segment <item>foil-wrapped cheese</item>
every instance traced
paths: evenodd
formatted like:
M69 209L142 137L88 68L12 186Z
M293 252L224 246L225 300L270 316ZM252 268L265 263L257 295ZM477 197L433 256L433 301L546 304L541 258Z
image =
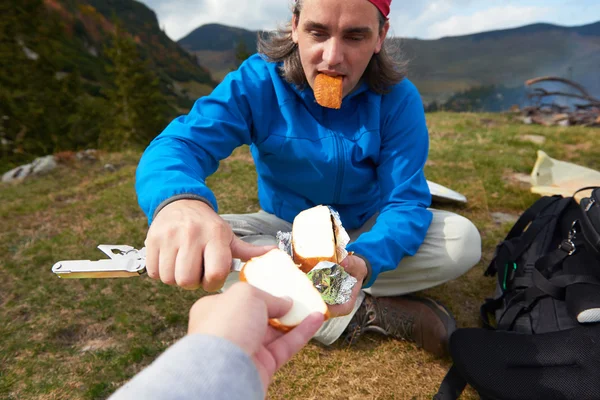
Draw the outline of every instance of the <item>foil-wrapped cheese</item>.
M307 273L308 278L312 281L313 285L321 294L322 299L329 305L343 304L350 300L352 290L357 282L357 279L353 277L345 271L343 267L335 263L327 261L321 261L312 270Z

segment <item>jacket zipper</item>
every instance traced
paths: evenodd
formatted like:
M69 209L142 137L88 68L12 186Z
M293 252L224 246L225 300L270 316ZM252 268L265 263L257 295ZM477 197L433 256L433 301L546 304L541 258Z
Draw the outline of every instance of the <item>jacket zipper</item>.
M345 166L344 159L344 146L341 140L335 132L331 131L333 135L336 146L337 171L335 185L334 199L333 203L338 204L340 200L340 196Z

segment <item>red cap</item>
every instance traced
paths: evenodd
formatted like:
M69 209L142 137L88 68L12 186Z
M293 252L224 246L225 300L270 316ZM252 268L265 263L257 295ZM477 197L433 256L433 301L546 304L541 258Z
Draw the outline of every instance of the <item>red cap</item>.
M390 11L391 0L367 0L369 1L376 6L383 15L384 15L387 19Z

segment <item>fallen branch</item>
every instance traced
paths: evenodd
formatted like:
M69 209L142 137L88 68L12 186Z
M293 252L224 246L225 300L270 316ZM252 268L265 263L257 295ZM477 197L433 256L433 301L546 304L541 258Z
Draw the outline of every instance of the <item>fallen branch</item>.
M600 104L600 100L595 98L589 94L585 88L577 83L564 78L549 76L545 77L540 77L531 79L526 81L524 85L529 86L542 82L559 82L565 84L574 88L581 93L581 98L589 101L592 103L596 103ZM565 93L560 93L560 95L565 95ZM542 89L535 89L538 90L544 90Z
M525 82L526 86L530 86L542 82L558 82L569 86L577 90L580 94L557 91L551 91L541 88L533 88L533 92L527 95L529 99L536 99L536 105L523 108L524 122L529 124L531 123L540 124L545 126L558 125L566 126L571 125L596 126L600 126L600 101L589 94L585 88L574 82L564 78L548 76L531 79ZM557 96L587 101L587 104L576 104L571 107L552 103L541 103L544 99Z
M590 101L590 98L585 96L571 93L558 92L558 91L553 92L549 92L544 89L540 88L535 88L533 93L528 94L529 98L539 97L539 98L543 97L552 96L559 96L573 98ZM595 103L593 100L590 105L595 105L596 101ZM597 102L600 105L600 101Z

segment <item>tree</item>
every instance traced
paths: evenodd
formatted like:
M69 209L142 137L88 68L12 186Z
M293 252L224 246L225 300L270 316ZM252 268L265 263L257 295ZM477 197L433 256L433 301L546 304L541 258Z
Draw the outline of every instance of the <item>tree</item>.
M110 47L106 48L105 52L111 64L107 69L110 77L112 86L106 92L108 99L110 126L100 135L99 146L110 150L139 145L146 145L166 126L166 115L168 108L168 104L159 87L159 79L150 69L148 62L143 60L134 41L122 28L121 23L116 23Z
M249 51L245 41L241 40L237 43L235 50L236 65L238 67L248 58L252 55Z
M0 63L2 67L0 74L0 136L3 160L16 163L27 161L36 156L52 153L61 142L62 135L69 130L68 117L76 108L78 93L71 92L78 85L70 79L57 79L58 70L54 63L58 39L63 31L60 23L45 7L42 0L8 0L0 3Z

